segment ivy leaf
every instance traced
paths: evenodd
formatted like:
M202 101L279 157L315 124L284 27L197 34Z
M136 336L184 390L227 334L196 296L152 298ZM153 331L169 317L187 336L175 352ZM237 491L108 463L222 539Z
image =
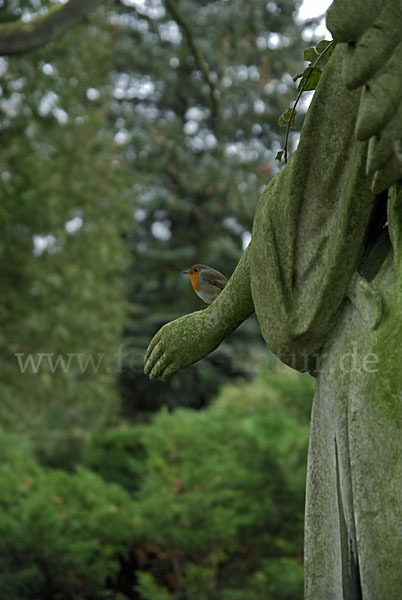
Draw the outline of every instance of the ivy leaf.
M300 91L308 76L309 77L308 82L303 90L308 91L315 90L321 75L323 69L327 63L332 53L335 46L331 40L321 40L314 49L312 46L304 50L304 60L311 62L306 68L302 75L299 74L295 76L294 81L296 81L301 78L298 89ZM314 66L314 72L309 76L311 70L319 58L320 64L320 68ZM325 52L329 45L333 47L327 52Z
M318 58L319 54L320 53L317 53L316 49L312 47L310 47L304 50L304 60L306 61L310 61L312 64Z
M290 120L290 127L295 127L296 125L295 119L296 117L296 111L293 111L293 109L289 107L280 117L279 120L279 125L282 126L288 126Z
M303 91L311 91L316 89L318 83L324 68L335 47L335 42L326 40L321 40L316 47L310 47L304 50L304 60L310 63L305 69L303 73L296 74L293 79L296 83L300 79L298 86L298 94L293 108L289 108L279 117L279 125L287 127L285 150L277 152L276 160L281 160L283 154L287 155L287 144L289 129L295 127L296 113L295 109ZM316 66L320 61L320 67Z
M327 40L322 40L317 44L316 48L316 52L319 54L320 54L326 49L328 45L332 43L331 41Z
M308 80L304 88L304 91L308 91L315 90L322 73L322 69L317 66L313 68L311 67L307 67L303 74L302 78L298 86L298 92L302 89L304 85L306 80Z

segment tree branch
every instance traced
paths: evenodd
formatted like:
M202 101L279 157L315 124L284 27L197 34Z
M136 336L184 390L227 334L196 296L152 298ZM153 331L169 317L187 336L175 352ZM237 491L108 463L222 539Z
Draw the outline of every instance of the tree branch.
M195 42L190 28L180 12L178 11L175 0L165 0L167 6L180 28L181 28L191 53L192 54L199 69L202 73L209 88L210 96L212 117L215 120L218 114L217 89L213 80L208 66L202 54L198 48Z
M26 52L44 45L53 40L78 23L88 14L88 12L98 4L101 0L70 0L65 4L55 6L50 9L46 15L39 16L27 23L20 22L0 24L0 55L12 55Z

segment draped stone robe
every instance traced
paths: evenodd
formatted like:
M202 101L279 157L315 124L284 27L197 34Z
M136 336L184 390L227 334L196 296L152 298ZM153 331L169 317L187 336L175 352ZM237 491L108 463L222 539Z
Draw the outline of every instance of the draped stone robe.
M296 369L311 371L317 378L312 414L306 501L305 561L307 600L400 600L402 595L402 197L396 186L377 198L371 191L371 179L366 174L367 143L357 141L354 134L360 91L346 91L341 75L342 48L338 47L326 67L305 121L298 149L281 173L273 179L259 201L250 248L251 286L256 313L267 344L285 362ZM388 214L381 217L387 206Z

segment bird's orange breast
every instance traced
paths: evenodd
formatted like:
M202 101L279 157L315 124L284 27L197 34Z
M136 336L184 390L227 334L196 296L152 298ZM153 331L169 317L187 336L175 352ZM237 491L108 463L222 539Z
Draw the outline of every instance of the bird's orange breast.
M191 281L193 289L197 292L200 290L200 285L199 272L189 272L189 274Z

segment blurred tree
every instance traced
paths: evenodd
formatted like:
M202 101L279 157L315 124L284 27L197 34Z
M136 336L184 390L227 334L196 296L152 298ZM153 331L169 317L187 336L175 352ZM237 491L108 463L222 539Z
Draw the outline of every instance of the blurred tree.
M44 444L51 444L53 459L60 449L62 437L76 427L97 427L114 415L119 402L115 387L116 358L126 306L123 278L127 262L126 247L122 236L132 215L132 201L128 189L125 169L118 157L113 132L106 117L112 88L109 77L113 32L107 22L105 10L101 8L85 26L80 26L45 48L20 58L0 59L2 78L0 105L1 126L0 168L2 181L0 203L0 258L1 320L0 353L2 380L0 387L1 423L13 429L28 432ZM15 3L15 16L25 7Z
M75 169L74 180L79 199L64 197L63 202L78 223L84 206L91 203L101 179L108 198L107 207L102 211L103 227L113 226L117 218L122 194L136 205L134 226L128 238L133 258L129 273L130 312L117 362L123 369L121 388L127 413L157 409L161 404L203 406L219 385L233 375L243 374L262 341L254 319L250 319L233 338L207 360L164 384L149 381L142 373L144 349L159 325L181 314L203 307L181 270L199 260L230 274L249 236L256 199L274 168L272 159L282 142L276 119L293 95L293 83L289 74L300 70L297 61L302 56L300 30L292 20L297 1L261 5L257 2L172 2L128 0L110 3L91 15L90 24L66 34L58 42L22 59L3 61L3 138L4 178L13 172L13 182L7 180L9 199L31 193L32 215L25 215L31 230L24 239L47 245L40 259L31 257L35 264L54 263L62 257L50 225L34 232L38 217L58 220L50 211L35 212L37 181L46 189L52 181L53 190L64 190L67 171ZM29 19L32 11L45 13L52 1L20 0L0 7L0 20ZM65 239L79 241L90 231L87 207L86 224L74 235L66 235L65 221L59 220ZM51 162L46 164L46 176L41 168L44 154L53 163L52 176L46 183ZM21 164L27 167L18 187L16 174ZM16 262L3 255L11 271ZM78 319L74 324L76 331L85 332ZM100 275L106 272L98 261ZM60 211L59 199L52 204Z
M295 0L262 3L258 0L204 1L121 0L110 19L122 30L115 52L115 85L111 116L115 123L122 156L136 171L135 193L137 198L136 222L129 240L133 257L129 275L131 309L124 336L122 391L127 413L159 408L160 404L202 406L207 402L220 384L233 376L246 373L245 363L262 341L255 320L251 319L225 344L203 362L177 375L169 383L151 382L142 374L144 350L155 331L167 321L203 306L180 271L197 262L208 264L229 276L249 238L257 197L275 169L274 156L283 143L283 132L279 131L278 118L293 97L295 88L290 74L298 73L302 56L301 28L295 24L293 16L299 3Z
M65 2L49 6L44 14L34 14L27 23L23 20L15 21L9 18L2 24L0 20L0 55L10 55L23 53L46 44L60 36L67 30L82 20L88 13L101 0L66 0ZM10 12L8 12L8 18L13 10L21 10L22 6L27 3L21 2L17 8L13 2L11 2ZM30 2L31 6L38 8L38 4L34 2Z

